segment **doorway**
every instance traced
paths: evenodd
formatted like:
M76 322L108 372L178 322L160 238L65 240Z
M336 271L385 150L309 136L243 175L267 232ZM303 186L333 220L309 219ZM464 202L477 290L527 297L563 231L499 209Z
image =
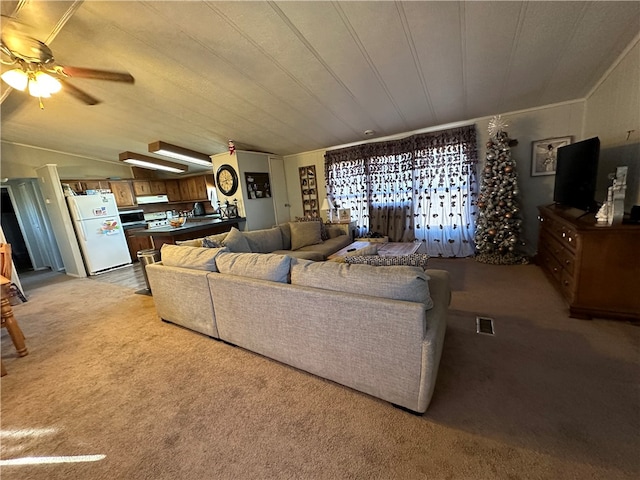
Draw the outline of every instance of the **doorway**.
M25 239L19 224L18 219L14 205L7 188L2 188L0 201L1 219L1 224L7 243L11 244L12 258L17 272L21 273L34 270Z
M64 271L64 265L51 225L37 180L29 179L13 179L3 182L0 189L1 199L1 221L2 231L6 242L12 245L12 255L17 274L28 275L50 272L60 273Z

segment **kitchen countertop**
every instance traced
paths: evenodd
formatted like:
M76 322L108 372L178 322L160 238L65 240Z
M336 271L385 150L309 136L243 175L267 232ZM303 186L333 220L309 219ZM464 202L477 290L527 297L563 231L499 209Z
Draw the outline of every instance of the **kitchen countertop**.
M210 229L213 227L221 227L227 225L233 226L246 220L244 217L240 217L229 219L221 219L210 216L205 216L201 217L189 217L183 226L179 227L164 226L137 230L132 232L133 236L171 237Z

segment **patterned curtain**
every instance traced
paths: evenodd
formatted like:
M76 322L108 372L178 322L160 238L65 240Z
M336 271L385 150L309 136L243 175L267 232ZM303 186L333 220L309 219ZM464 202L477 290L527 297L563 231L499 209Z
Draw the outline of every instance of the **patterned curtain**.
M351 209L351 220L356 222L358 235L374 232L389 236L390 241L425 240L429 255L452 257L468 256L474 254L473 235L477 185L475 175L477 157L475 125L450 130L416 135L398 140L361 145L325 152L325 176L328 194L336 207Z

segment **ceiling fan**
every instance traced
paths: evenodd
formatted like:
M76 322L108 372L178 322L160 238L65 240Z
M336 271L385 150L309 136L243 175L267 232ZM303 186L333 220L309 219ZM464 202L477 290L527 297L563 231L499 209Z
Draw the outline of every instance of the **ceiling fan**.
M62 89L87 105L95 105L102 102L67 81L71 78L82 78L103 80L128 83L134 83L134 77L128 73L59 65L55 61L52 51L44 42L15 30L3 29L0 41L1 64L15 67L2 73L1 78L13 88L23 91L28 90L29 94L40 99L40 108L43 108L42 98L47 98Z

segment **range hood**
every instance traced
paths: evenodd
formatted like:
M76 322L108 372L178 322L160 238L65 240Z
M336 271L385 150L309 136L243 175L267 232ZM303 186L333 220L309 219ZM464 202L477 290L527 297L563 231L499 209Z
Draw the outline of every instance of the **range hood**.
M167 203L168 199L167 195L151 195L149 196L140 196L136 197L136 202L137 200L138 205L150 204L159 203Z

